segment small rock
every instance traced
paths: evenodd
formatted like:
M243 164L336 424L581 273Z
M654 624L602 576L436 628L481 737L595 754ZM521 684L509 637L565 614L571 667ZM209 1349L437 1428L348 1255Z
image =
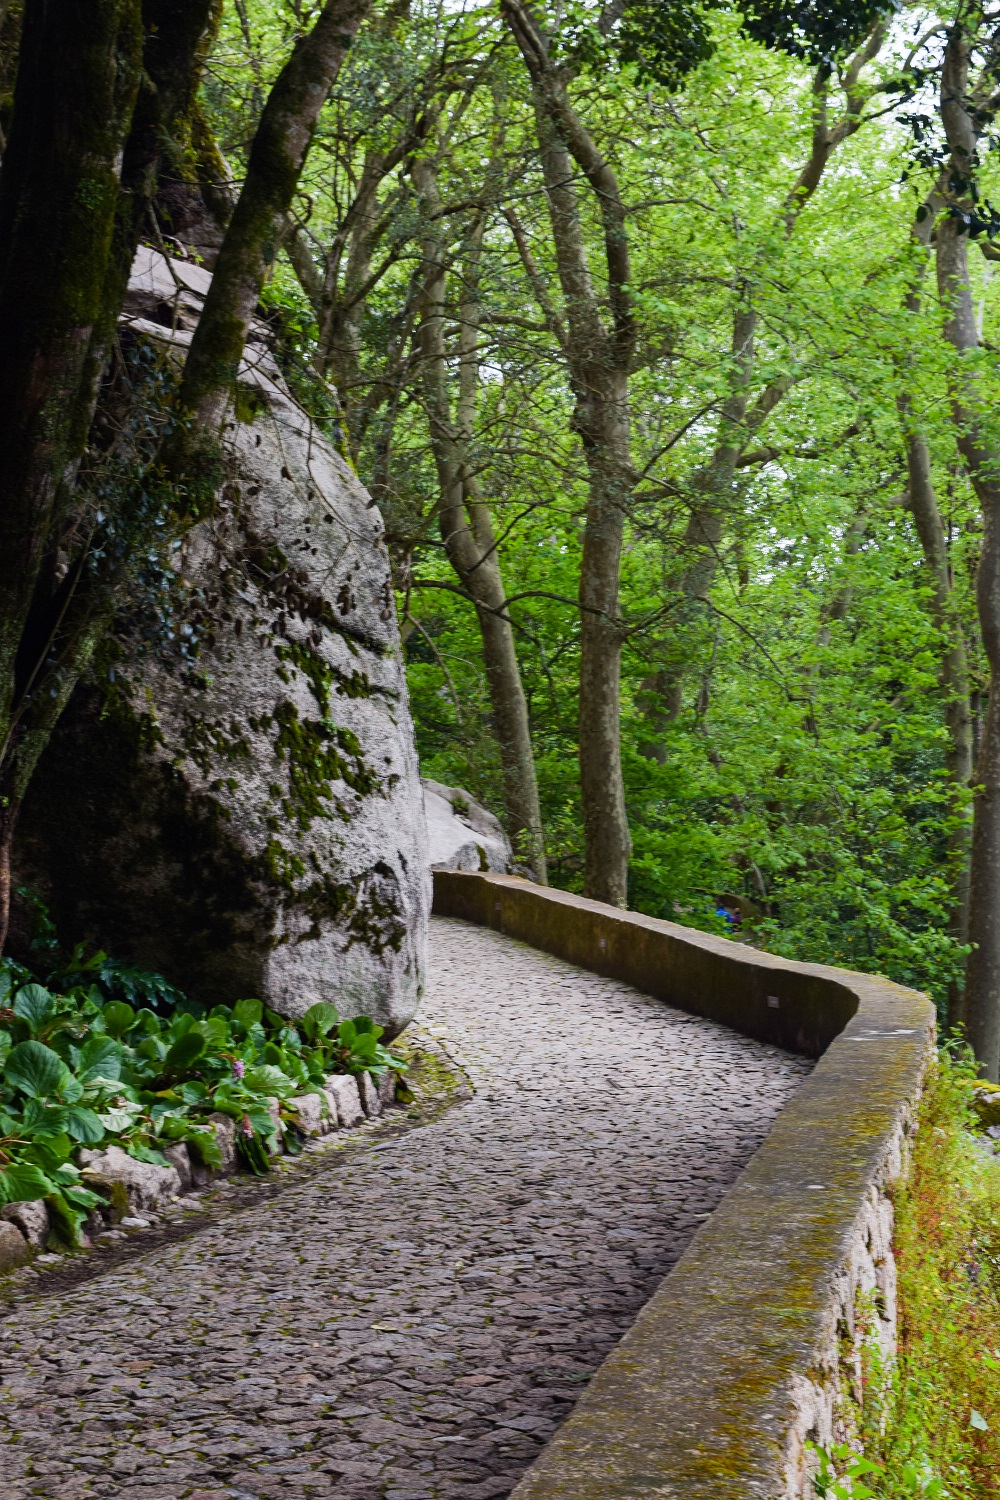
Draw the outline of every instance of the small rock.
M324 1093L328 1108L328 1112L325 1122L328 1132L336 1132L340 1126L335 1093L329 1088L329 1079L324 1089Z
M153 1208L161 1199L169 1199L181 1192L180 1179L175 1168L136 1160L120 1147L112 1145L102 1151L80 1150L79 1160L86 1169L87 1185L98 1187L102 1180L108 1195L113 1199L113 1183L124 1183L130 1206L141 1210Z
M162 1148L164 1155L177 1172L180 1182L180 1189L182 1193L187 1192L193 1185L193 1175L191 1154L186 1143L181 1141Z
M376 1086L368 1072L364 1071L357 1078L358 1088L362 1106L367 1117L374 1118L380 1115L382 1107Z
M221 1158L221 1165L218 1170L225 1176L235 1171L237 1164L237 1124L231 1117L220 1112L209 1115L209 1121L214 1127ZM198 1171L208 1174L205 1168L196 1169L196 1180Z
M341 1128L351 1128L362 1123L365 1117L356 1079L350 1075L329 1075L326 1081L326 1091L332 1098L335 1104L339 1124Z
M182 1196L176 1200L175 1208L185 1211L203 1211L205 1206L201 1199L191 1196Z
M127 1240L128 1237L126 1233L118 1229L111 1229L98 1236L94 1243L96 1247L112 1248L115 1243Z
M49 1220L47 1207L43 1199L7 1204L0 1211L0 1219L8 1221L16 1227L29 1245L35 1249L44 1249L49 1234Z
M318 1094L308 1094L291 1098L288 1102L298 1117L300 1127L307 1136L317 1136L324 1133L327 1125L327 1102Z
M378 1081L378 1098L384 1110L395 1101L397 1077L396 1073L388 1069Z
M0 1220L0 1273L6 1272L26 1263L31 1255L27 1239L14 1224L8 1220ZM50 1257L40 1255L37 1260L47 1261Z
M46 1253L36 1257L35 1263L41 1265L57 1265L62 1263L63 1258L61 1255L53 1253Z
M120 1221L122 1229L137 1229L150 1227L150 1220L135 1216L125 1216Z

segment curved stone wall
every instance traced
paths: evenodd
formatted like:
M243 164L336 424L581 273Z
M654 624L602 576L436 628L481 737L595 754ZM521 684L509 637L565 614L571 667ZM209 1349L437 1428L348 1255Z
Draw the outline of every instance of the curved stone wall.
M781 959L734 942L501 875L436 871L434 912L489 926L590 970L618 978L680 1009L717 1020L747 1035L818 1058L817 1067L779 1117L764 1145L598 1372L572 1414L514 1492L515 1500L598 1500L651 1495L677 1500L800 1500L812 1493L808 1441L824 1444L849 1436L861 1391L860 1354L863 1338L894 1348L896 1307L891 1192L906 1160L907 1140L934 1036L934 1011L925 997L880 978Z

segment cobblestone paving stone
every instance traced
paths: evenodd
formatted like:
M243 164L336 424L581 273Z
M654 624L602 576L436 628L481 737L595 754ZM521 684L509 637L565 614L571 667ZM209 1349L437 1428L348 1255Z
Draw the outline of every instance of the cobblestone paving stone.
M477 1095L428 1126L359 1150L265 1204L234 1211L186 1240L157 1248L68 1292L25 1303L0 1323L0 1493L4 1500L255 1500L339 1496L368 1500L493 1500L506 1495L573 1404L580 1390L757 1147L809 1065L481 929L439 918L432 925L432 976L423 1021L472 1077Z

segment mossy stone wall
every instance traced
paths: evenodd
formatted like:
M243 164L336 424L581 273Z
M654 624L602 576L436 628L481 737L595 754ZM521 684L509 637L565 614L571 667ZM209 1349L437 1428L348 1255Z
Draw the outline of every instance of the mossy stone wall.
M824 1444L851 1436L863 1395L859 1359L866 1339L890 1354L895 1344L895 1271L892 1248L892 1192L905 1166L908 1140L934 1035L934 1011L927 998L880 978L780 959L737 943L504 876L437 871L433 910L491 927L594 971L621 979L681 1009L719 1021L749 1036L819 1058L813 1072L778 1118L766 1142L592 1381L573 1413L514 1492L515 1500L607 1500L649 1495L669 1500L800 1500L813 1495L809 1441Z

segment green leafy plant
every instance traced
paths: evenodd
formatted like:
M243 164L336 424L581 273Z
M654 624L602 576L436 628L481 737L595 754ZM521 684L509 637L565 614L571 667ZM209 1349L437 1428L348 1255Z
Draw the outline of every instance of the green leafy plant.
M75 1152L116 1143L137 1159L165 1164L164 1147L181 1140L203 1166L219 1167L221 1159L211 1114L224 1114L236 1122L239 1153L247 1170L264 1173L280 1139L288 1150L298 1150L302 1133L296 1100L311 1092L326 1101L324 1086L331 1072L404 1072L407 1064L381 1045L382 1029L366 1016L342 1021L334 1006L317 1002L295 1023L250 998L205 1010L157 976L115 965L102 952L87 959L78 949L67 966L53 972L46 986L13 961L0 960L0 1203L45 1198L56 1237L70 1245L79 1245L84 1221L102 1200L83 1182Z

